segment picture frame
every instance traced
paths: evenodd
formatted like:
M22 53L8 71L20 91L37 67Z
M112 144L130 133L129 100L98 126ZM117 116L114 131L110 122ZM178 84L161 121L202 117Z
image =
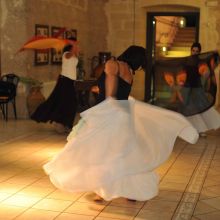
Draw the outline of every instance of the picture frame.
M56 51L55 49L51 49L51 64L60 65L61 65L62 61L62 51ZM56 36L58 32L62 30L64 28L60 27L52 26L51 29L51 36L53 37L64 38L65 36L64 32L62 33L58 36Z
M65 36L66 40L68 38L73 38L77 39L77 30L75 29L68 29L70 30L66 30L65 32Z
M45 65L49 64L49 50L36 50L35 53L35 57L34 61L35 65ZM49 26L47 25L36 24L35 27L35 36L44 36L48 37L49 35Z

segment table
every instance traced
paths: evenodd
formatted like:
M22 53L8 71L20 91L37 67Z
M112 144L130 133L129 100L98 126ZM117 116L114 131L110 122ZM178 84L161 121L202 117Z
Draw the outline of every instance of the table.
M90 95L92 94L91 92L91 88L96 85L97 85L97 80L95 79L89 79L87 80L77 80L75 81L75 85L76 93L78 101L78 106L77 111L80 112L85 110L89 108L93 105L90 100Z

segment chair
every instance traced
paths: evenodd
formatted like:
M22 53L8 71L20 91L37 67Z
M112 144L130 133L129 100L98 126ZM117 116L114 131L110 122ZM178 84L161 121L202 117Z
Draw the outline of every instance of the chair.
M11 73L9 74L3 75L0 80L0 107L3 114L4 119L7 121L8 119L8 103L12 102L14 113L15 119L17 119L16 104L16 94L17 86L19 81L19 77L13 73Z
M77 111L79 112L83 111L87 109L92 106L91 105L89 99L91 88L96 84L96 80L85 80L81 81L77 80L75 82L75 86L76 94L78 102Z

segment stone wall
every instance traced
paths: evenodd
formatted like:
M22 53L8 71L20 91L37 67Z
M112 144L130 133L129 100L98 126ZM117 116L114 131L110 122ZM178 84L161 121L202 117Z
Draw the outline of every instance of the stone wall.
M106 17L104 7L107 1L93 0L94 1L84 0L71 0L67 1L57 0L37 0L39 1L31 0L1 0L1 8L3 13L1 15L1 40L2 73L14 72L23 76L30 76L36 79L46 82L46 81L55 80L60 71L60 65L50 65L34 66L34 51L25 51L15 55L16 52L24 43L35 35L35 24L49 25L50 31L52 26L59 27L65 27L68 29L76 29L81 50L84 55L85 70L89 76L90 70L91 57L97 55L98 51L102 51L107 49L107 42L106 38L107 34Z
M20 46L24 44L24 39L27 39L27 33L26 4L26 0L18 0L20 1L10 0L12 1L1 0L1 72L2 74L11 72L22 73L25 71L28 64L27 61L27 54L20 55L16 54L16 53Z
M107 28L106 23L107 18L104 9L107 2L106 0L92 0L94 1L86 0L32 0L0 0L1 12L1 30L0 34L1 38L1 74L3 75L7 73L13 72L20 76L25 76L34 78L43 82L46 84L57 79L57 77L61 70L61 65L52 65L50 61L48 65L35 65L34 60L34 52L26 50L20 53L16 53L26 41L32 38L35 34L35 24L48 25L51 32L51 26L60 27L65 27L68 29L76 29L81 51L84 57L84 62L86 73L86 77L89 77L91 72L91 61L92 57L98 54L98 51L107 51ZM28 90L24 84L19 84L17 101L19 117L28 117L25 103Z
M146 23L146 16L148 12L195 12L200 11L200 26L199 39L203 47L203 51L220 50L220 0L193 0L189 1L175 0L119 0L115 1L109 1L106 7L106 11L108 19L108 26L109 30L108 39L108 49L114 53L112 54L118 55L127 47L132 44L143 46L147 48ZM145 76L143 72L139 72L135 75L134 84L132 90L132 95L140 100L144 100L144 89L145 87L144 82Z
M213 50L215 49L220 50L220 0L193 0L184 2L180 0L78 0L0 0L1 12L0 44L1 48L1 73L15 72L20 75L26 76L30 76L44 82L55 81L60 71L60 66L54 65L34 66L34 55L33 51L25 51L16 55L16 51L29 39L34 35L35 29L35 24L39 24L77 29L81 50L84 55L85 67L87 74L89 78L91 61L92 57L97 55L101 51L110 51L112 55L117 56L130 45L134 44L147 47L146 32L146 18L147 12L160 11L170 12L175 11L179 12L200 11L200 28L199 39L203 47L203 51ZM132 90L132 95L140 100L144 100L144 81L145 77L144 72L140 71L135 74L134 83ZM20 87L20 93L24 93L25 89ZM19 116L23 117L25 113L20 111ZM21 101L20 106L25 105Z

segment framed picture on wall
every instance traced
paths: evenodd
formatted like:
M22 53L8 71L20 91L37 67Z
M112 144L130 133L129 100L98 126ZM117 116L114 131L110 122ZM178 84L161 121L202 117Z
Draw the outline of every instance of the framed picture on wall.
M55 49L51 49L51 64L60 65L62 62L62 50L60 51L56 51ZM51 29L51 36L54 37L63 38L65 37L64 30L62 33L62 29L64 28L52 26ZM60 31L61 33L60 35L59 33ZM57 35L58 34L58 37Z
M70 30L66 30L65 33L65 38L76 38L77 40L77 30L75 29L68 29Z
M47 65L49 62L49 50L39 50L35 51L35 65ZM47 25L36 24L35 27L35 36L44 36L48 37L49 35L49 26Z

